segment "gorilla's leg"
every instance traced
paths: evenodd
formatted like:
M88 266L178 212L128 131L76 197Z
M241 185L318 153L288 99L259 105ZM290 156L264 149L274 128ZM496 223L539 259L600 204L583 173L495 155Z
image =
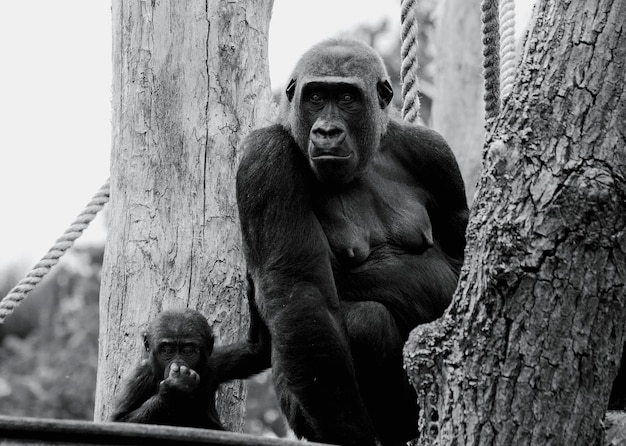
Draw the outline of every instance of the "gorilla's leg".
M396 324L390 312L383 304L371 301L365 302L342 302L342 310L347 327L360 392L376 430L383 444L399 444L418 436L417 427L418 406L416 400L416 394L408 379L403 367L403 358L402 351L404 343Z
M332 312L317 288L307 283L295 284L293 294L278 305L273 300L269 324L272 340L272 365L275 389L282 408L296 434L312 440L344 445L376 445L374 431L358 391L347 334L339 308Z

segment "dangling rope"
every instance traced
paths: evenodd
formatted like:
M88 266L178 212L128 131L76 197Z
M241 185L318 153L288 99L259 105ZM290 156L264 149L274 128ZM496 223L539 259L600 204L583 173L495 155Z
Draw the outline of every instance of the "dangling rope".
M515 76L515 17L514 0L483 0L481 4L482 16L483 52L483 71L485 91L485 111L486 127L490 129L492 121L499 115L502 103L510 94L512 90Z
M56 242L44 256L22 280L4 297L0 303L0 325L4 322L5 318L13 312L33 289L34 289L58 262L59 260L82 234L97 214L109 200L110 190L110 183L108 179L72 224Z
M402 113L403 118L407 121L413 123L417 122L419 118L420 103L418 87L418 62L417 58L418 52L418 31L417 8L417 0L402 0L401 6L401 77L403 102Z
M484 97L486 126L490 127L491 122L500 114L501 102L509 96L512 90L515 76L515 17L514 0L483 0L481 4L481 11L483 43L483 71L485 91ZM409 122L418 122L420 106L418 75L418 35L417 0L402 0L401 5L401 74L403 105L402 112L403 118Z
M482 0L481 7L483 54L483 72L485 92L484 94L486 127L489 128L491 122L499 115L499 85L500 87L499 58L498 49L500 40L500 36L498 20L498 0Z
M512 91L516 69L515 63L516 59L515 52L515 7L514 0L500 0L500 9L499 13L500 29L500 106Z

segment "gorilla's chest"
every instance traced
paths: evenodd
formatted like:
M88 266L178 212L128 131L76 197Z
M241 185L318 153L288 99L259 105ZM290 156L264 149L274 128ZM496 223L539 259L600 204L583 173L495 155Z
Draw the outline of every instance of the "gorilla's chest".
M384 172L371 170L356 183L345 189L320 193L316 198L315 211L325 233L334 256L343 265L362 265L373 251L384 245L392 246L401 252L418 253L428 249L433 243L431 224L425 205L427 196L423 189L406 175L389 175Z

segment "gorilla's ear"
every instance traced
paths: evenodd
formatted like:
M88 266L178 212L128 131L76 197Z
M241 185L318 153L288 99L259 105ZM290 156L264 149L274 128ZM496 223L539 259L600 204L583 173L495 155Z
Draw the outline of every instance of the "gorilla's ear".
M390 84L387 80L377 82L377 88L379 103L382 109L386 108L392 100L393 96L393 90Z
M150 351L149 344L148 333L146 332L144 332L143 337L144 349L145 347L146 352L148 352Z
M296 79L294 78L295 79L291 79L286 89L286 94L289 102L291 102L293 98L295 91L296 83Z

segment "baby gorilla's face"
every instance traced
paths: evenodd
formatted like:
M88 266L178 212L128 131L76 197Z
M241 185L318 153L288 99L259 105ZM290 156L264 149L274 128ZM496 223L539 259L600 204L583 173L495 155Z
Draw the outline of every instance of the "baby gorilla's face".
M157 348L154 352L156 356L156 360L164 372L164 378L171 377L173 373L177 374L182 371L184 374L187 369L197 369L201 356L201 344L194 339L190 338L182 339L174 341L168 338L164 338L159 340Z

